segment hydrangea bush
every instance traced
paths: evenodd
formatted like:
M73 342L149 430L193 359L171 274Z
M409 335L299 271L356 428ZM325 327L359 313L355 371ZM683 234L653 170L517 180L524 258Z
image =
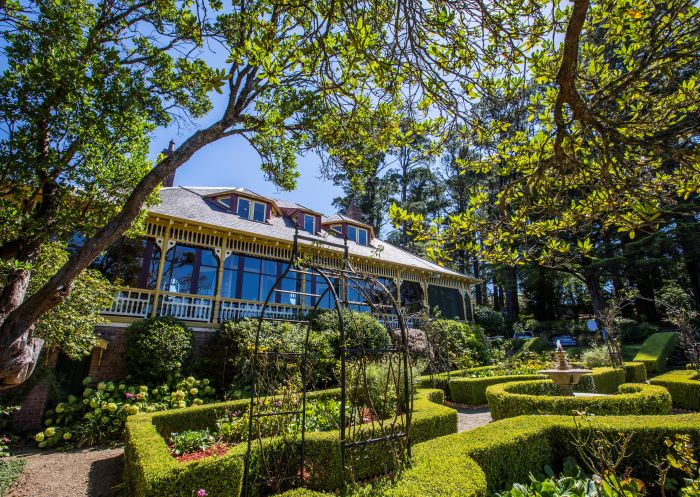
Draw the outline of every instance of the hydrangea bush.
M82 397L71 395L63 402L56 405L54 409L46 412L45 429L36 434L34 438L40 448L59 446L70 447L90 446L121 438L127 416L143 412L152 412L186 407L210 402L214 399L215 390L207 379L199 380L193 377L174 377L171 381L156 387L149 387L145 385L130 385L109 381L96 384L88 377L83 380L85 387Z

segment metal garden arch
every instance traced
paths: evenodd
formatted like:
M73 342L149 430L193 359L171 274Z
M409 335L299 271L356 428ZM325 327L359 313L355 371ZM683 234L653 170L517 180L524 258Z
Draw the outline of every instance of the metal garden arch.
M259 316L251 367L251 395L248 410L247 444L244 469L243 494L247 497L303 485L309 473L305 459L307 398L310 383L309 370L309 340L312 324L311 317L325 298L330 297L339 323L338 335L340 355L340 447L343 491L348 482L355 479L354 464L371 445L380 444L391 451L398 466L410 458L410 429L412 401L410 393L410 378L407 329L402 308L386 284L376 277L356 271L349 259L347 237L342 244L300 234L297 226L291 257L268 292ZM368 348L359 343L349 343L346 332L354 313L344 313L344 309L364 309L372 312L384 325L391 338L389 347ZM285 321L305 326L303 343L286 350L262 350L261 345L261 332L266 321ZM390 393L389 385L393 388L397 407L394 416L386 419L371 414L377 412L368 391L367 366L381 363L387 375L387 397ZM313 258L300 257L299 240L342 249L343 259L341 268L320 267ZM292 319L277 319L269 315L276 295L292 295L301 302L300 312ZM298 367L301 380L300 389L295 391L285 387L277 391L269 387L275 383L265 376L271 371ZM325 287L321 293L313 293L302 284L307 277L313 277ZM369 399L370 407L360 407L352 404L357 398ZM289 288L290 279L296 285L294 289L284 288L284 281ZM289 424L295 424L298 430L289 430ZM366 411L371 418L368 428Z

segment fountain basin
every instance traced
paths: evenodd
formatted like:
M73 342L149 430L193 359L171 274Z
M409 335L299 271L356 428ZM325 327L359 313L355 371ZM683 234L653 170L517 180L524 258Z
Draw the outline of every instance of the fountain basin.
M555 384L559 385L564 395L571 396L573 395L573 386L579 383L581 377L592 373L592 370L579 368L559 369L551 368L553 369L546 369L538 371L537 374L547 375Z

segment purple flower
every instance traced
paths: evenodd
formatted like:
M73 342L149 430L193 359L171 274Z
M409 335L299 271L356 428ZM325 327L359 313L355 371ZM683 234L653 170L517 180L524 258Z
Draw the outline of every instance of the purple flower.
M132 393L128 392L125 392L125 396L130 399L136 397L136 395Z
M205 489L199 489L197 492L197 497L206 497L207 495L207 493Z

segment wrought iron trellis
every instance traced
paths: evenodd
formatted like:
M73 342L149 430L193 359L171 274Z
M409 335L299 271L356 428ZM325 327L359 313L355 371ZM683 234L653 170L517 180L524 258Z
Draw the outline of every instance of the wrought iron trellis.
M392 464L386 466L385 473L393 471L410 458L410 429L412 402L407 333L404 314L396 296L379 278L356 271L349 260L347 236L342 243L300 234L297 226L291 256L267 294L259 316L251 365L251 395L248 409L247 444L244 472L244 496L251 496L303 484L308 475L305 457L307 410L307 395L314 379L310 377L309 342L313 316L324 299L330 298L339 323L338 335L340 352L340 444L342 489L351 480L362 479L364 475L354 473L355 461L365 457L371 447L382 444L382 452L393 454ZM371 311L384 325L391 338L389 347L365 347L363 342L349 341L346 331L350 325L357 330L356 323L347 323L357 314L343 313L344 308ZM261 345L261 332L266 321L284 321L306 326L302 343L285 350L262 350ZM343 265L339 268L319 267L313 259L300 257L299 240L343 249ZM277 295L287 295L299 301L299 311L294 320L268 318L266 314ZM382 364L388 379L383 399L372 399L367 372L368 364ZM280 384L271 372L287 371L299 367L300 385ZM393 416L384 417L379 404L385 405L393 390L396 407ZM314 277L325 288L318 294L306 287L306 277ZM298 426L298 431L290 430L289 425ZM392 322L397 322L397 329L392 328Z

